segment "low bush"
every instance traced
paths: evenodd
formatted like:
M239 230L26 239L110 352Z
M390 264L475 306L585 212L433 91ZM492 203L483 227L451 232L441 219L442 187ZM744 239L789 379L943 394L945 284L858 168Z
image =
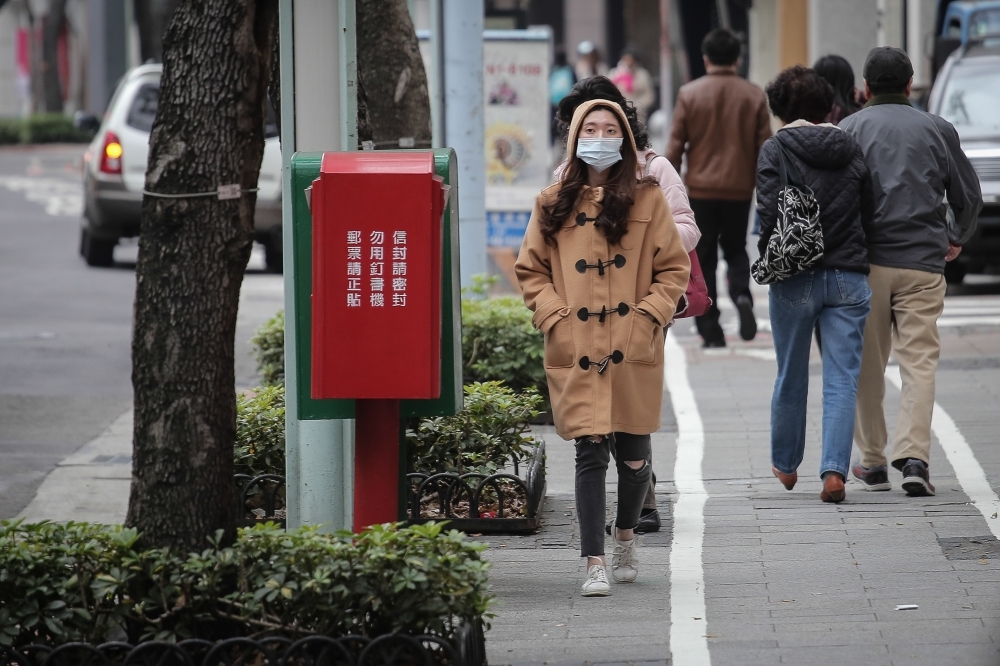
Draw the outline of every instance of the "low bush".
M284 332L285 326L284 311L279 311L276 315L262 325L250 341L255 350L257 361L258 371L264 384L269 385L284 384Z
M538 442L526 433L532 420L539 415L544 400L532 387L519 394L497 381L465 385L464 409L455 415L421 419L416 429L407 430L408 471L429 474L444 472L493 474L514 460L521 460L534 449Z
M24 120L23 133L23 142L29 144L54 143L84 143L90 140L90 135L75 128L71 118L61 114L56 113L52 114L40 114L32 115Z
M396 524L374 526L361 533L324 534L311 527L286 533L272 524L241 530L233 547L222 547L215 543L201 553L182 554L163 549L137 550L138 533L128 528L81 523L26 523L0 520L0 645L21 646L33 643L53 645L76 641L100 643L113 639L144 640L175 640L192 637L210 640L269 632L294 638L309 634L373 636L389 632L428 633L450 637L460 621L483 622L492 600L487 590L488 563L480 557L485 545L466 540L462 534L437 523L407 527Z
M474 287L468 290L462 304L462 325L463 371L465 383L493 381L502 381L513 390L519 392L531 388L535 389L547 400L548 393L543 360L544 336L531 325L532 315L519 296L484 297L490 281L480 279Z
M280 385L260 387L250 392L237 396L237 430L234 451L235 473L256 476L262 474L285 474L285 387Z
M19 119L10 119L4 118L0 120L0 145L18 144L22 142L23 130L23 122Z

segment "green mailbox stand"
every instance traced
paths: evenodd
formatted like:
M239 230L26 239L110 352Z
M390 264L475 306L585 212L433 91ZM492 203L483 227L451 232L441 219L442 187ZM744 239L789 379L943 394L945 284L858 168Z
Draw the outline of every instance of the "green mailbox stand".
M461 333L461 293L460 289L458 187L457 161L454 149L446 148L433 150L435 171L451 188L442 221L442 259L441 392L439 398L428 400L404 400L400 402L400 458L397 471L400 482L400 518L405 517L407 489L405 473L406 459L404 420L413 417L453 415L463 408ZM323 152L296 152L291 159L291 183L293 215L293 242L296 351L297 417L302 420L349 419L355 418L355 400L314 399L311 392L312 376L312 218L306 191L319 176Z

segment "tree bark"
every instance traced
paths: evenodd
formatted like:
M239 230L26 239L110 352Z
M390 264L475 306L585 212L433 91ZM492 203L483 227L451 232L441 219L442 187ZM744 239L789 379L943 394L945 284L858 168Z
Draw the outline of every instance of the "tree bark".
M162 62L163 54L163 37L169 23L181 0L133 0L134 14L138 28L140 53L142 62Z
M60 78L58 62L58 40L60 32L65 22L65 11L67 0L52 0L48 13L43 19L43 36L42 63L45 111L51 113L63 113L64 107L62 84Z
M255 194L245 192L236 199L220 200L216 196L171 199L146 195L143 199L132 348L134 400L133 472L127 524L140 530L145 546L200 550L208 546L206 539L221 529L225 543L234 539L233 447L235 438L234 339L240 288L252 244ZM277 18L277 0L182 0L164 36L164 62L158 112L152 129L145 187L148 192L179 194L214 192L220 185L237 184L244 190L256 188L264 147L264 107L270 71L271 25Z
M415 148L429 148L431 144L431 129L430 106L427 78L420 55L418 41L405 0L357 0L356 9L358 77L362 83L375 146L384 149L399 148L399 139L413 139ZM361 112L361 101L359 98L359 117Z

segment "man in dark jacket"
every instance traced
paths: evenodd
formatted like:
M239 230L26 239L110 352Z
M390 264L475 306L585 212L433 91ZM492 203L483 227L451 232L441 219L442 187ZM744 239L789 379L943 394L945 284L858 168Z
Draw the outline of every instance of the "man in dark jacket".
M728 267L728 291L739 312L741 337L746 340L754 339L757 329L749 286L750 270L746 241L757 159L761 145L771 136L770 117L763 90L740 77L737 72L741 46L740 38L730 30L720 28L709 33L701 43L707 75L680 87L677 99L666 156L680 174L683 155L687 154L686 184L695 218L702 235L697 247L697 254L713 304L705 315L696 317L696 325L706 347L725 347L726 341L719 321L720 313L717 305L716 270L720 245Z
M943 309L945 264L958 256L962 244L972 236L982 200L978 177L961 148L957 131L946 120L914 109L909 102L913 70L905 51L890 47L877 47L868 54L863 71L868 102L863 110L843 120L839 126L853 135L861 148L873 180L875 200L874 230L869 242L871 309L865 328L863 358L859 382L854 437L862 456L851 470L867 490L889 490L885 450L888 438L883 409L885 388L884 375L890 352L894 350L903 383L891 463L903 473L902 488L911 496L934 495L934 488L929 479L930 426L935 396L935 373L941 347L936 321ZM948 219L949 207L954 221Z

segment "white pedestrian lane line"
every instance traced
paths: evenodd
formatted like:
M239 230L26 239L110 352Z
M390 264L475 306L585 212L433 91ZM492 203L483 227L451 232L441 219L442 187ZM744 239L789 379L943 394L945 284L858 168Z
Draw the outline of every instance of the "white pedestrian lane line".
M935 401L931 427L952 467L963 490L983 516L991 532L996 538L1000 539L1000 519L997 514L1000 510L1000 499L990 484L982 467L976 458L971 448L954 421L940 405ZM897 389L901 389L901 379L898 365L893 365L886 368L885 376Z
M22 192L27 200L43 204L46 214L53 216L80 216L83 211L83 188L80 182L54 178L22 176L0 176L0 186L14 192Z
M711 662L708 646L703 557L703 545L705 530L704 508L708 497L703 481L702 466L705 439L703 425L692 388L688 380L685 352L673 332L669 332L665 342L666 369L665 384L669 393L678 426L677 451L674 472L674 482L678 493L673 512L673 536L670 554L670 647L673 664L688 666L710 666Z

